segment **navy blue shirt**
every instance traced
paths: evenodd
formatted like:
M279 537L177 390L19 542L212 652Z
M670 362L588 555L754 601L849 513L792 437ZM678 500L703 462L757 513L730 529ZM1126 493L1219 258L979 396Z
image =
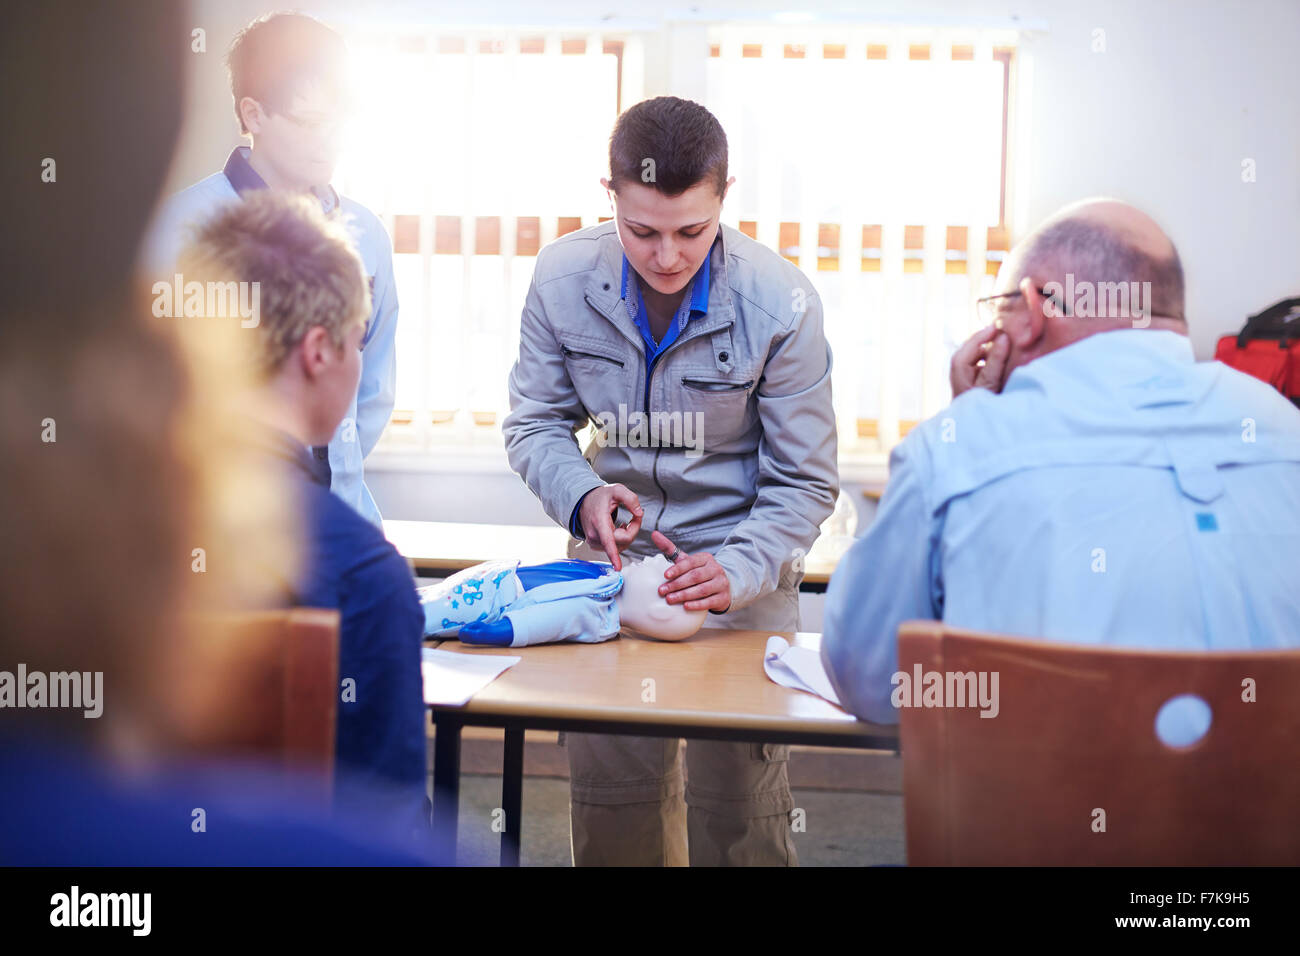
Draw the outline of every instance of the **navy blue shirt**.
M336 750L340 773L368 783L364 800L374 801L369 787L393 787L393 812L427 820L425 719L421 671L421 653L424 619L408 565L381 532L333 493L313 465L308 449L283 431L263 432L267 449L285 462L308 536L303 568L289 587L289 603L295 606L334 609L340 612L339 701ZM351 796L340 790L335 801L346 806Z
M309 783L286 778L281 769L223 763L176 765L146 779L126 779L92 754L47 739L0 740L0 823L0 865L71 866L330 866L421 865L434 862L427 841L414 840L388 816L335 810L329 814L306 808Z

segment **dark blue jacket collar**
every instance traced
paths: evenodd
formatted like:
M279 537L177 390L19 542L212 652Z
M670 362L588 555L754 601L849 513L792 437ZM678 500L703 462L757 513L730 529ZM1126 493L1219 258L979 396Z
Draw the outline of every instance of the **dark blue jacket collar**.
M237 146L230 154L223 169L224 174L233 187L241 196L252 190L267 188L267 184L248 162L249 147Z
M231 152L223 168L223 173L237 193L242 196L250 191L267 188L267 184L249 162L250 146L237 146ZM324 212L329 213L339 206L340 200L337 192L327 183L322 187L312 187L312 191L321 203Z

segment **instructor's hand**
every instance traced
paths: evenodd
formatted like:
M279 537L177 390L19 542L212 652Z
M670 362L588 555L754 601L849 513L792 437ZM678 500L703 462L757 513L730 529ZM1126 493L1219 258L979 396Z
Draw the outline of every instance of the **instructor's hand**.
M667 582L657 590L671 604L683 603L687 611L707 610L725 612L731 605L730 585L724 570L711 553L698 553L691 555L681 552L660 531L653 531L651 537L653 542L670 560L677 553L675 563L664 572Z
M593 490L584 497L579 513L579 521L588 544L597 545L606 553L615 571L621 571L621 560L618 553L633 541L639 531L643 515L643 510L635 493L622 484L611 484ZM614 519L620 504L632 513L632 520L625 525L615 526Z
M1010 345L1009 336L993 324L977 332L958 348L952 357L950 369L950 381L954 398L973 387L984 387L996 393L1001 391Z

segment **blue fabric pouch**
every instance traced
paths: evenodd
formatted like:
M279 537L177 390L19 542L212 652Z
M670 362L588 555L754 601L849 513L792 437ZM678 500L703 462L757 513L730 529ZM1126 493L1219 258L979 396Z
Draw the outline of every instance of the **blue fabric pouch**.
M579 560L563 560L521 567L517 561L487 562L464 570L438 584L417 589L425 617L425 637L459 638L464 643L516 647L570 640L591 643L606 641L618 635L620 624L615 596L623 585L622 575L609 565Z

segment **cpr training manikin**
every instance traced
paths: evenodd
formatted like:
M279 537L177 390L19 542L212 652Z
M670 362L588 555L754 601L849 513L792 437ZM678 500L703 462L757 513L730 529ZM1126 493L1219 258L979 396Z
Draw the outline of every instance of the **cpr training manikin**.
M658 588L665 582L664 573L671 564L663 554L657 554L638 562L624 561L623 587L616 597L622 625L644 635L666 641L679 641L697 633L707 615L707 611L687 611L682 604L670 604L658 594Z
M679 604L670 604L657 593L670 562L661 554L639 560L624 560L622 573L608 564L571 559L526 566L510 561L487 562L464 570L442 582L419 589L427 637L456 637L465 643L517 647L562 641L593 643L612 639L622 630L664 641L681 641L699 631L708 611L688 611Z

